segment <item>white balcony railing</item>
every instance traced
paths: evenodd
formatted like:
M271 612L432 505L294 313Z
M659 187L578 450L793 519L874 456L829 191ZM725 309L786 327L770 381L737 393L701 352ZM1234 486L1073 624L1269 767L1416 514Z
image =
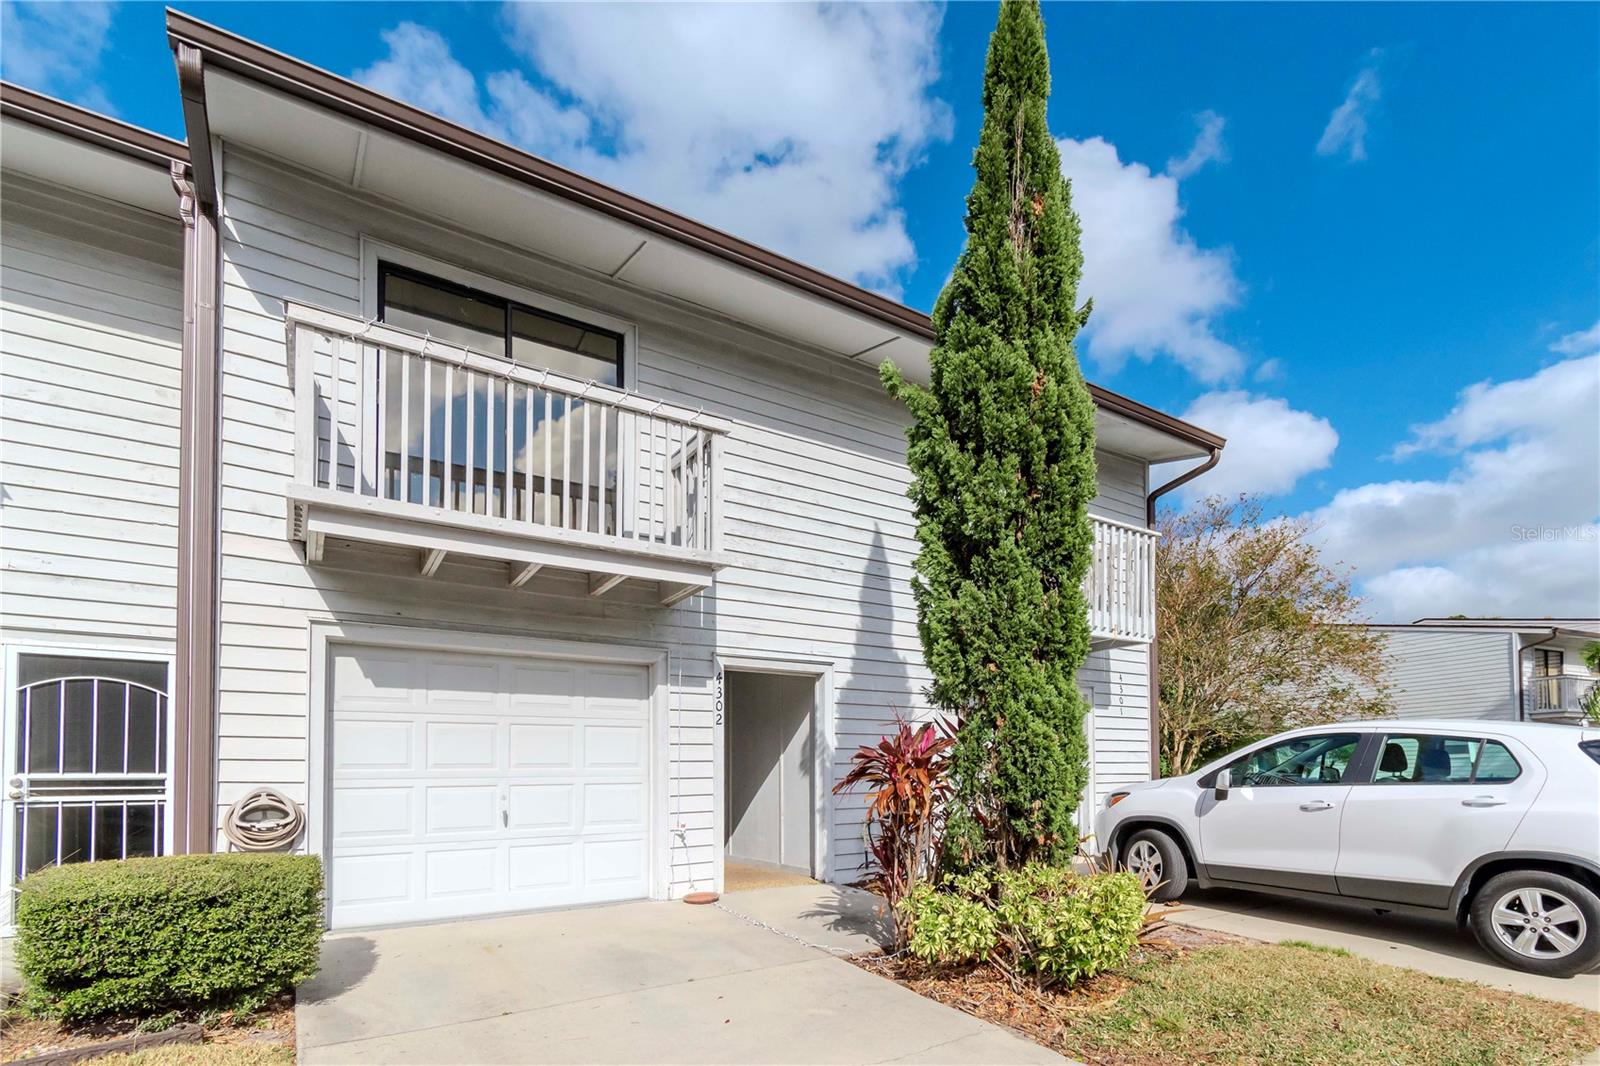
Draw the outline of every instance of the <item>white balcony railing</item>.
M1561 674L1557 675L1536 675L1528 680L1525 689L1529 712L1535 715L1577 715L1583 710L1582 701L1586 693L1600 681L1593 676L1578 674Z
M659 581L678 597L709 583L711 572L725 562L720 553L718 440L730 426L724 419L595 383L586 382L321 309L290 303L286 312L296 394L296 469L291 491L293 535L305 540L310 560L320 559L324 535L345 536L422 548L422 572L432 574L449 553L506 558L513 584L522 584L544 565L590 572L596 595L630 577Z
M1156 545L1159 533L1149 529L1092 515L1094 555L1083 586L1089 607L1091 638L1098 645L1150 643L1154 638L1156 620L1155 569Z

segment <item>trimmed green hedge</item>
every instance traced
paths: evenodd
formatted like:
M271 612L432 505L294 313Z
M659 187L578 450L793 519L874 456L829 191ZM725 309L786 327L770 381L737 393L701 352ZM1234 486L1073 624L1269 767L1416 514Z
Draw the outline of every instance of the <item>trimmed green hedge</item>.
M16 907L17 957L32 1009L72 1022L105 1015L147 1015L166 1010L235 1006L285 991L316 972L323 926L322 871L317 857L274 854L202 854L73 864L41 870L22 881Z

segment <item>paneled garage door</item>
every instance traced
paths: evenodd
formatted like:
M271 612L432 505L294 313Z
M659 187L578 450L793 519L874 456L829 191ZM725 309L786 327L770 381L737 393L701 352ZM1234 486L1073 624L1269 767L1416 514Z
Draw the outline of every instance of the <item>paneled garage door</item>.
M334 926L372 925L642 897L649 893L649 676L645 667L421 652L395 649L335 647L332 666L330 917Z

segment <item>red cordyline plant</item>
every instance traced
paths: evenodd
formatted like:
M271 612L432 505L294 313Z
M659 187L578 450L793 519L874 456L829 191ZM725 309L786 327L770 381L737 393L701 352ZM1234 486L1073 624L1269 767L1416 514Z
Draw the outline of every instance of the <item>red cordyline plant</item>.
M875 878L881 886L895 927L897 948L902 947L909 934L902 921L899 905L923 874L931 871L939 829L952 788L948 778L948 753L955 740L948 723L926 723L916 728L901 718L896 733L885 737L875 746L862 746L851 758L852 768L834 788L835 795L864 785L869 800L864 834Z

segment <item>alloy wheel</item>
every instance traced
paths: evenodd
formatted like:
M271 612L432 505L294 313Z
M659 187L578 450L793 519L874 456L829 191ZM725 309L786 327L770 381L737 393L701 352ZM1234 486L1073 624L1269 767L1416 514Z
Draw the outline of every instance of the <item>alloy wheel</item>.
M1159 849L1150 840L1138 840L1129 849L1127 866L1129 870L1139 876L1143 889L1148 894L1163 882L1163 872L1162 861Z
M1587 927L1582 913L1572 900L1560 893L1546 888L1524 887L1507 892L1497 900L1491 912L1491 923L1496 937L1514 952L1528 958L1545 960L1562 958L1579 949L1586 941Z

